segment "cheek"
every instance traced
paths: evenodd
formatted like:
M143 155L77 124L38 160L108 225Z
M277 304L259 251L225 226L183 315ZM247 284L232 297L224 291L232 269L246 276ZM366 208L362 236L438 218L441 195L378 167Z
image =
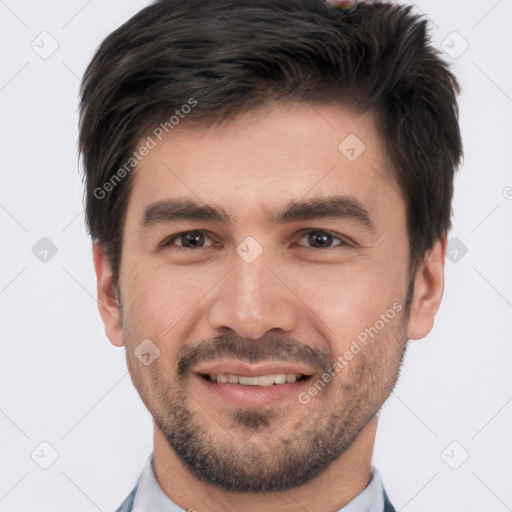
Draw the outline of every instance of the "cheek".
M327 266L323 268L310 269L302 275L300 279L295 278L297 293L311 309L329 328L328 335L331 339L332 354L334 358L345 351L350 344L360 333L374 325L395 303L402 304L407 290L407 272L406 263L393 265L391 257L383 261L369 263L363 260L353 261L349 264ZM395 254L394 261L399 261Z
M130 276L123 287L123 292L126 302L123 306L126 311L126 316L135 326L141 335L157 340L167 338L170 334L181 322L195 311L209 291L215 284L216 274L209 269L196 267L192 269L187 267L171 266L165 263L158 263L153 260L150 264L141 261L127 267L126 275Z
M362 404L379 406L388 395L396 380L401 362L403 358L405 345L407 341L406 332L402 311L395 314L395 310L391 308L384 313L384 320L371 321L352 338L348 338L338 345L339 351L336 355L335 361L339 363L336 379L336 391L355 398Z
M351 319L349 324L353 324L360 320L376 318L396 301L402 299L402 295L406 290L404 277L406 270L400 271L396 269L361 263L361 264L333 266L315 270L308 270L298 281L295 277L299 291L298 295L307 299L317 314L326 320L330 319L334 324L345 323L347 319Z

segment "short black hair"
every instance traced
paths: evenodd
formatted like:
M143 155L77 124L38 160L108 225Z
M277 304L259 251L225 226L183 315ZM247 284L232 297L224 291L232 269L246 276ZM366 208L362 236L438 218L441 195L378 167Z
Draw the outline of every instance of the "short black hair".
M143 9L105 39L96 52L84 75L81 91L79 147L84 165L86 222L92 238L103 245L112 265L117 283L121 259L122 229L133 176L127 166L138 142L151 126L162 126L169 132L178 119L207 124L233 117L270 102L296 101L344 105L358 112L372 114L389 154L396 180L406 203L411 268L415 268L432 245L450 229L454 174L462 156L462 145L458 122L457 97L459 86L449 67L431 43L425 18L412 13L412 7L380 2L362 2L352 14L340 14L319 0L160 0Z

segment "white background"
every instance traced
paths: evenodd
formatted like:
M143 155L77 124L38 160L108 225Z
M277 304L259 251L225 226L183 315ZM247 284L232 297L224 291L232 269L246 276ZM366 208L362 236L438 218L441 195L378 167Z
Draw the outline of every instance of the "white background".
M0 380L0 512L89 512L114 510L130 491L152 447L152 422L132 385L125 366L124 349L114 349L105 336L96 305L91 246L83 224L82 193L76 152L78 87L82 73L102 39L148 3L142 0L70 1L0 0L0 37L2 56L0 71L0 197L1 259L0 288L1 325ZM512 0L466 1L418 1L415 6L430 18L434 44L456 55L469 43L469 48L456 59L446 55L464 89L459 101L466 160L456 180L452 237L457 237L469 251L456 262L447 261L445 297L432 333L422 341L411 341L400 383L382 411L374 458L395 508L409 512L500 512L512 509L512 387L511 380L512 344L512 71ZM48 237L57 248L57 254L44 264L31 251L42 237ZM45 60L30 47L45 37L46 50L53 44L44 31L59 44L57 50ZM45 440L59 455L49 469L42 469L33 459L50 462L51 448L38 446ZM469 457L457 470L450 467L459 465L467 453Z

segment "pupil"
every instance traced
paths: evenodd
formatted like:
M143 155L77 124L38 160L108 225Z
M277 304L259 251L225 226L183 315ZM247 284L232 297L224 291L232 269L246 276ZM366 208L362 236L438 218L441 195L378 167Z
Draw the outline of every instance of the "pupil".
M202 235L198 233L191 233L193 234L189 234L185 235L185 241L184 245L187 246L191 246L196 247L200 245L202 240Z
M317 232L315 233L311 233L310 236L310 242L312 245L323 246L321 247L329 246L331 241L332 237L325 233Z

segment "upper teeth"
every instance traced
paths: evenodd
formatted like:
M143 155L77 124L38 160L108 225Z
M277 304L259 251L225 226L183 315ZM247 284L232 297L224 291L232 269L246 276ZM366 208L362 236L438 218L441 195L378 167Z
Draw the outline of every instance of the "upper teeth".
M209 374L209 379L215 382L257 386L269 386L276 384L292 383L301 377L301 374L279 374L255 376L244 376L232 374Z

